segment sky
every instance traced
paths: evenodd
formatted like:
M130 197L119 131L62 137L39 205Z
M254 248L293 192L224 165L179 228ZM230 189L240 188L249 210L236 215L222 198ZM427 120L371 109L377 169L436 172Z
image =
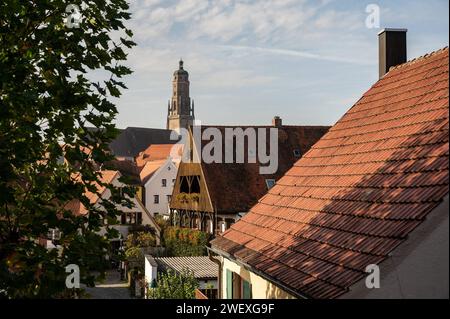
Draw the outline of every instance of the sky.
M135 72L124 80L128 88L116 102L119 112L116 123L120 129L130 126L141 127L166 128L167 102L170 98L173 71L177 69L179 59L183 58L185 69L190 73L191 99L195 100L196 118L206 125L269 125L275 115L280 116L286 125L332 125L378 80L378 32L384 27L408 29L408 60L447 46L449 41L449 0L398 0L394 1L324 0L131 0L132 19L126 25L133 30L136 46L130 51L126 64ZM365 12L368 4L376 4L380 11L380 28L366 27L366 19L371 12Z

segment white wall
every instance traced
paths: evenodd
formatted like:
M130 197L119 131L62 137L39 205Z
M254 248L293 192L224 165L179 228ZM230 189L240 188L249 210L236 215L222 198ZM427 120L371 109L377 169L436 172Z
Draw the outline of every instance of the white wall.
M147 182L144 186L145 190L145 206L153 217L155 213L159 213L161 215L169 215L167 195L172 195L174 184L172 181L176 179L177 173L177 166L173 163L171 159L168 159L164 165L159 168ZM157 204L154 203L154 195L159 195L159 203ZM162 187L162 179L166 179L167 182L166 187Z
M145 288L145 296L147 295L147 291L152 282L152 281L157 279L157 265L152 256L148 255L144 255L145 264L144 273L146 285Z
M142 215L142 225L148 225L152 227L156 230L157 234L157 244L159 244L159 229L158 227L143 204L141 203L139 199L135 197L131 199L133 206L132 208L124 207L122 206L118 208L124 213L129 212L140 212ZM128 230L129 226L125 225L119 225L121 224L112 226L119 231L122 235L124 239L128 236ZM118 180L120 177L120 172L114 179L111 184L117 187L126 186ZM110 190L106 189L102 195L102 198L106 199L110 198L111 194ZM100 232L101 235L105 232L103 228ZM120 217L119 215L118 220L120 224ZM100 207L99 203L97 206Z
M146 282L150 285L152 282L152 281L157 279L157 267L156 263L151 256L147 255L145 255L145 278Z

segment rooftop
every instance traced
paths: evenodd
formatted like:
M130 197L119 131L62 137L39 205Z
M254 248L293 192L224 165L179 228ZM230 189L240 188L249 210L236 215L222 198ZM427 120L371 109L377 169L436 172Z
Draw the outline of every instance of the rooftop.
M216 279L218 276L218 265L212 261L206 256L191 256L187 257L164 257L154 258L159 267L164 271L170 269L180 272L186 269L193 271L195 278L200 279Z
M281 284L300 296L315 298L335 298L347 292L349 287L366 276L365 267L369 264L378 264L389 256L443 199L449 193L449 102L448 48L441 50L392 69L366 92L362 97L276 184L249 212L221 236L212 241L213 248L227 254L238 261L249 265L273 282Z

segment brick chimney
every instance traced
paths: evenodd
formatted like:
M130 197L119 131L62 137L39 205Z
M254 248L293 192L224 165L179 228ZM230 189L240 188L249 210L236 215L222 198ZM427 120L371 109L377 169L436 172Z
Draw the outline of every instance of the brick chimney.
M382 77L388 72L390 68L403 63L407 62L407 29L397 29L385 28L378 33L379 41L379 77Z
M275 116L272 121L272 124L273 126L278 128L282 126L282 120L279 116Z

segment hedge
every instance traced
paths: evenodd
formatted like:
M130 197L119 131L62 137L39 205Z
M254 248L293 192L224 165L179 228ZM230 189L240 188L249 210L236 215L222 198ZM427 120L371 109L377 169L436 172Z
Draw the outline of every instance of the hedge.
M210 239L210 234L197 230L193 230L193 229L170 226L165 229L163 236L163 241L167 251L167 256L202 256L207 255L206 247Z

